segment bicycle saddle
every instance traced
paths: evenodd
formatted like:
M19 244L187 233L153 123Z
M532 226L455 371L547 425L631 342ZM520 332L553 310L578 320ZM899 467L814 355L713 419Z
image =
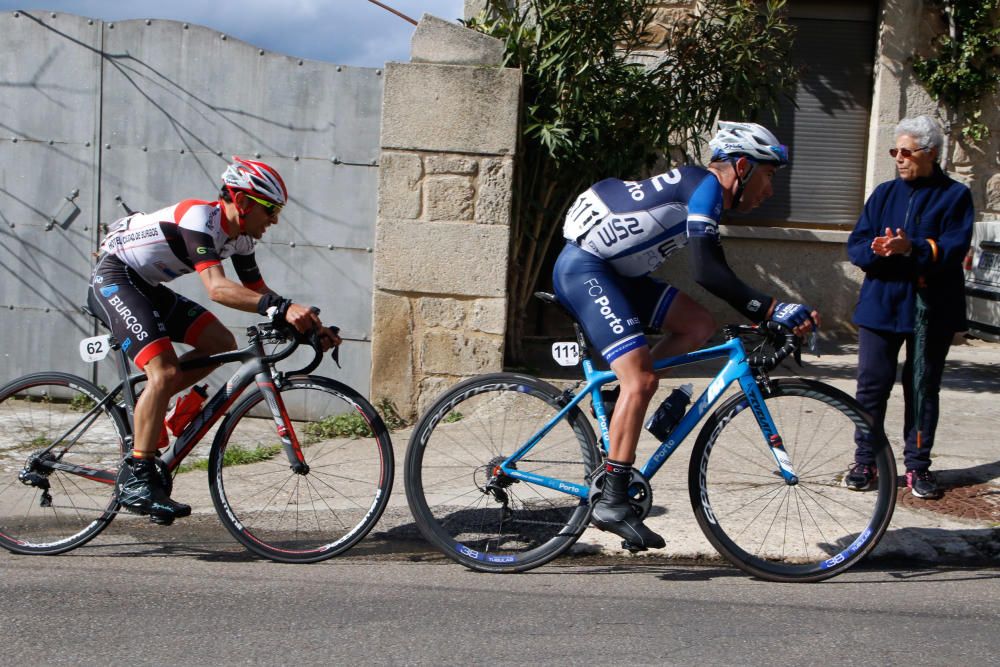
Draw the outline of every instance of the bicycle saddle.
M88 294L88 303L79 306L80 313L93 318L97 320L103 328L110 330L109 324L98 314L91 300L93 295Z

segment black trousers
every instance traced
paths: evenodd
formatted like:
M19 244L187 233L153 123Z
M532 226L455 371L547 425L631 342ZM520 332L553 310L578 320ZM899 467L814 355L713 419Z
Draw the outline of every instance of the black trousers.
M859 353L856 400L874 417L876 426L884 429L887 402L896 379L899 351L905 343L906 351L901 380L903 385L905 415L903 432L905 466L907 470L923 471L930 467L930 456L939 414L939 391L945 360L955 332L938 330L931 326L928 332L926 348L924 352L925 382L921 418L921 441L918 447L915 423L913 385L914 335L859 327ZM855 458L858 463L873 463L871 443L855 432L856 450Z

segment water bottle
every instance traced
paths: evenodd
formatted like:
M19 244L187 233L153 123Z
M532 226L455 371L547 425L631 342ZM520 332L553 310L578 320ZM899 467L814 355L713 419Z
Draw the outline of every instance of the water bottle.
M170 443L168 432L168 428L164 422L164 424L161 429L161 430L156 447L158 450L162 450L168 447Z
M185 395L178 400L165 418L165 424L175 436L179 436L184 429L200 411L208 395L207 390L208 384L200 386L196 385Z
M684 415L691 400L693 392L693 384L687 383L673 390L669 396L665 399L645 424L645 428L658 440L662 442L666 440L674 428Z

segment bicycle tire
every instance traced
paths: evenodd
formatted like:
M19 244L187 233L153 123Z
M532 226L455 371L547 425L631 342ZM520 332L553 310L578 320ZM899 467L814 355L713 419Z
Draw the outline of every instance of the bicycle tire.
M389 431L373 406L355 390L335 380L317 376L301 376L288 379L279 389L309 467L303 475L293 471L277 436L275 423L260 391L254 391L237 404L219 427L209 455L209 487L218 516L230 533L251 552L274 561L289 563L309 563L325 560L348 550L369 533L387 507L395 468Z
M453 386L426 411L412 433L407 449L404 476L407 500L417 524L426 539L450 558L471 569L484 572L519 572L543 565L567 550L577 540L589 523L590 507L586 499L495 473L497 464L510 456L566 404L561 391L541 380L512 372L482 375ZM590 486L590 476L601 459L594 432L586 417L575 407L531 450L515 464L518 470ZM488 490L491 473L498 492Z
M689 471L689 493L694 512L702 531L719 553L738 568L761 579L778 582L816 582L842 573L867 555L879 541L890 523L896 498L896 466L885 435L876 435L877 488L862 492L849 490L842 483L848 467L854 460L854 431L876 432L870 417L850 395L823 383L806 379L772 379L764 398L799 480L794 486L785 483L744 394L735 394L713 412L700 432L691 456Z
M69 430L94 405L106 396L105 392L83 378L61 372L42 372L21 377L0 388L0 545L14 553L36 555L54 555L69 551L86 543L102 531L116 515L118 507L113 480L126 453L127 424L114 406L105 406L91 419ZM64 469L53 469L31 461L57 438L67 434L72 443L64 449L56 448L44 458L64 464L99 469L108 474L103 481ZM18 478L24 470L35 482L24 483Z

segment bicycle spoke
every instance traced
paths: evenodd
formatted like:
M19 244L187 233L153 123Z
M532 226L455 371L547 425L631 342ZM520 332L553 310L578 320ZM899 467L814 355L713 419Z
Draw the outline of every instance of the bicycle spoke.
M543 477L580 484L600 458L591 427L579 411L552 423L560 409L561 393L542 382L521 376L499 374L482 377L455 387L431 408L414 430L407 453L407 494L421 531L449 556L473 568L490 570L525 569L546 562L573 543L587 519L587 508L577 497L531 481ZM551 429L517 460L510 458L552 421ZM499 466L518 471L518 479L510 478ZM454 415L457 421L446 423L444 417Z
M304 410L306 415L294 414L293 428L299 435L308 468L298 472L289 468L286 456L280 451L268 460L242 463L213 451L210 461L212 495L225 525L236 538L253 551L271 559L289 562L311 562L335 555L353 545L372 528L385 506L392 477L392 446L376 412L355 392L333 381L321 378L293 378L281 387L282 398L291 413ZM233 409L233 420L223 435L229 446L252 453L273 446L272 436L259 437L262 427L273 428L269 412L259 419L249 416L264 398L258 393L250 396ZM356 418L375 434L359 435L360 425L346 433L337 432L341 424L351 425Z
M851 565L871 549L889 522L893 502L894 463L886 447L877 454L881 485L878 491L854 492L842 486L843 474L854 455L854 431L864 419L849 397L829 387L809 380L772 380L771 392L765 396L766 404L798 476L792 485L781 479L768 447L761 448L755 435L761 432L747 401L741 397L730 400L717 410L700 435L690 466L691 499L700 525L714 545L733 563L757 576L777 581L813 581L829 577ZM713 521L705 519L710 509ZM854 543L862 535L864 543Z
M44 461L57 461L86 470L102 470L119 463L123 456L123 436L126 427L107 405L96 408L103 396L100 390L81 378L59 373L40 373L25 377L7 385L0 395L0 422L8 425L0 434L0 530L0 545L20 553L61 553L84 543L99 533L114 516L114 486L73 472L50 468ZM23 473L27 475L25 485L17 477ZM66 438L61 446L57 438Z

